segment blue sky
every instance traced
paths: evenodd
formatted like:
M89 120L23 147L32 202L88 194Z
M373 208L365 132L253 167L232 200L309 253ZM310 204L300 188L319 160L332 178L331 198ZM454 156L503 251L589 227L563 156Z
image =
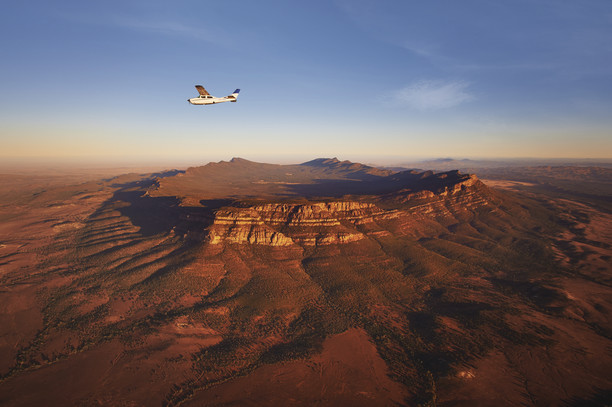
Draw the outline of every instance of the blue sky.
M76 158L124 160L221 160L235 156L275 162L293 162L326 155L355 160L395 160L405 157L579 157L612 158L612 4L609 0L468 0L464 1L316 0L308 2L278 1L124 1L37 1L5 2L0 17L0 42L3 56L0 71L0 158ZM224 96L241 87L239 102L206 107L189 105L186 100L196 95L194 84L203 84L213 95Z

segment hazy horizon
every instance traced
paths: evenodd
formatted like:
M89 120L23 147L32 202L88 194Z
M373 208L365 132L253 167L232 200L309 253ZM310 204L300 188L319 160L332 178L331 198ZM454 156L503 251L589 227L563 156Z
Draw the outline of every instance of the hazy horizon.
M335 158L341 161L349 161L374 166L384 167L405 166L412 164L434 164L446 160L460 163L485 165L489 162L492 166L515 165L601 165L608 166L612 165L612 158L579 158L557 157L549 158L527 157L479 157L407 156L402 157L360 156L344 156L340 154L328 156L293 156L289 157L257 156L228 156L224 157L178 158L155 159L145 158L138 159L126 157L103 158L99 157L72 157L68 158L46 157L26 157L11 157L0 162L0 174L24 171L35 171L43 169L62 171L81 170L87 171L110 170L114 173L120 170L131 171L149 171L153 172L174 169L184 169L239 158L260 163L279 164L300 164L314 159L325 158Z

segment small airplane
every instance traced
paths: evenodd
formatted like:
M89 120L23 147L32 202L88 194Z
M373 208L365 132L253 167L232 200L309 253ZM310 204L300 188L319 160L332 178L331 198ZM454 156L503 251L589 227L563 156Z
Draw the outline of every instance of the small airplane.
M198 97L188 99L188 102L195 105L204 105L220 103L225 102L236 102L239 94L240 89L236 89L231 95L223 97L215 97L210 95L203 86L199 85L195 86L199 93Z

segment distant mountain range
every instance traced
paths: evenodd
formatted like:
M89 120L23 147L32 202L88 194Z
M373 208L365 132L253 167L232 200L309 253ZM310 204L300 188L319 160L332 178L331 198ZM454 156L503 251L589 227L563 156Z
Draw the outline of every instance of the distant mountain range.
M446 171L455 169L468 172L480 169L487 169L503 167L524 167L547 166L582 166L603 167L612 168L612 159L570 159L556 158L550 159L528 158L504 159L465 159L443 158L418 161L406 161L389 168L396 169L417 169L441 171Z

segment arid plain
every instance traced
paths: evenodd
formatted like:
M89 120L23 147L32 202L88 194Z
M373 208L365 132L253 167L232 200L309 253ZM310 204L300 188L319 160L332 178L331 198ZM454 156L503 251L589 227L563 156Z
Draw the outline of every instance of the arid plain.
M439 405L444 406L545 405L609 405L612 400L612 168L590 166L531 166L475 169L475 175L456 171L389 170L333 159L319 159L298 165L274 165L234 159L188 169L124 174L120 171L12 172L0 176L0 404L10 406L156 406L228 406L232 405L337 406Z

